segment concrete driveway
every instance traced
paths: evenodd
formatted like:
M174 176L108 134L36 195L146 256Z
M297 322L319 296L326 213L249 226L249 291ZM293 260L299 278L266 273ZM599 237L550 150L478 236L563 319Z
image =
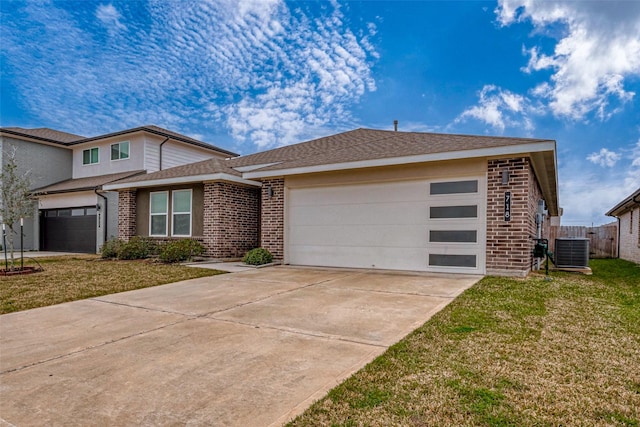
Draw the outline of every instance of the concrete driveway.
M477 282L480 276L437 276L345 270L298 268L281 266L203 278L0 316L0 425L31 425L190 425L253 426L281 425L299 413L335 386L431 317L465 289Z

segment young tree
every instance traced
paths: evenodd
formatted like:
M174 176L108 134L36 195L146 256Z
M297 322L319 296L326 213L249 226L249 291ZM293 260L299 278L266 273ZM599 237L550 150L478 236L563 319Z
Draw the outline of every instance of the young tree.
M19 173L16 157L16 146L10 151L4 153L5 159L0 176L0 214L2 221L6 228L7 236L7 246L11 255L11 269L14 269L14 238L16 234L20 232L20 219L30 217L33 210L33 199L30 193L31 183L29 173Z

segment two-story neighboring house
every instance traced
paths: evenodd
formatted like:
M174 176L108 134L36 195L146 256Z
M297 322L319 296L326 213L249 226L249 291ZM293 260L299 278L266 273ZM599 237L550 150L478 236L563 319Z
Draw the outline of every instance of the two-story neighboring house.
M53 130L46 128L26 129L14 127L0 128L0 163L4 169L11 155L15 155L19 174L28 176L31 183L32 189L46 186L72 178L72 151L67 147L68 143L85 138L81 136ZM40 238L39 234L38 207L34 202L34 210L30 218L25 218L24 225L24 250L38 249ZM15 247L19 249L20 238L16 235L14 239Z
M48 167L59 171L62 179L50 180L44 185L34 185L34 193L38 198L38 220L34 225L34 243L30 249L81 252L96 252L107 239L118 236L118 193L102 191L102 185L147 172L155 172L168 168L213 158L223 159L236 156L236 154L174 132L154 126L144 126L88 138L76 136L58 144L66 151L66 160L61 162L53 158L46 159L46 153L39 151L31 156L21 153L22 158L42 157ZM2 133L10 133L23 138L34 132L30 129L2 128Z

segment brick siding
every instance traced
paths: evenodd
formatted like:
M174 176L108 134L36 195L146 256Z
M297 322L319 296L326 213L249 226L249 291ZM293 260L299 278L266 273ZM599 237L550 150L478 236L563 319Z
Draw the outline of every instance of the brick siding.
M271 252L275 259L282 260L284 256L284 178L264 179L262 188L261 225L261 246ZM269 193L271 188L271 196Z
M136 235L136 190L126 190L118 192L118 238L124 241L129 241L130 238Z
M619 217L620 224L619 231L620 242L619 245L619 257L626 260L640 263L640 208L634 208L634 209L626 212Z
M535 218L538 207L538 202L541 198L541 190L533 172L530 159L526 157L519 158L488 160L487 202L487 235L486 262L487 274L515 276L526 276L532 267L533 259L532 251L535 241L531 238L536 236L536 225ZM511 221L505 221L504 216L505 191L511 192ZM502 185L502 172L506 168L509 172L509 181L507 185Z
M207 249L206 255L222 259L230 259L242 257L249 250L258 246L259 201L259 188L246 187L224 182L213 182L204 184L204 206L203 243Z

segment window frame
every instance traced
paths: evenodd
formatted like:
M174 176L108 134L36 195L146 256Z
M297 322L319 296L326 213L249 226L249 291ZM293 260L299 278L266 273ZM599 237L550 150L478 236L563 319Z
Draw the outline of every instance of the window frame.
M95 165L100 163L99 147L90 147L92 148L83 149L82 154L82 165L85 166ZM92 158L92 154L91 154L95 149L96 155L96 160L95 162L91 162ZM89 152L89 163L85 163L85 152Z
M130 141L123 141L111 144L110 145L110 160L113 161L127 160L131 157L130 148ZM125 157L121 157L122 151L120 147L120 146L124 144L128 145L127 146L127 156ZM113 157L113 148L114 146L118 146L118 151L119 157L115 159Z
M193 189L179 189L177 190L172 190L171 195L171 236L178 237L191 237L193 230L193 225L192 221L193 217ZM188 214L189 218L189 230L188 234L177 234L175 231L175 215L186 215ZM189 193L189 211L176 211L175 208L176 193Z
M165 190L166 191L157 191L149 193L149 237L167 237L168 233L169 221L168 223L169 215L169 192ZM165 209L164 213L153 213L153 196L157 194L163 194L166 196ZM165 225L164 234L153 234L153 216L165 216Z

